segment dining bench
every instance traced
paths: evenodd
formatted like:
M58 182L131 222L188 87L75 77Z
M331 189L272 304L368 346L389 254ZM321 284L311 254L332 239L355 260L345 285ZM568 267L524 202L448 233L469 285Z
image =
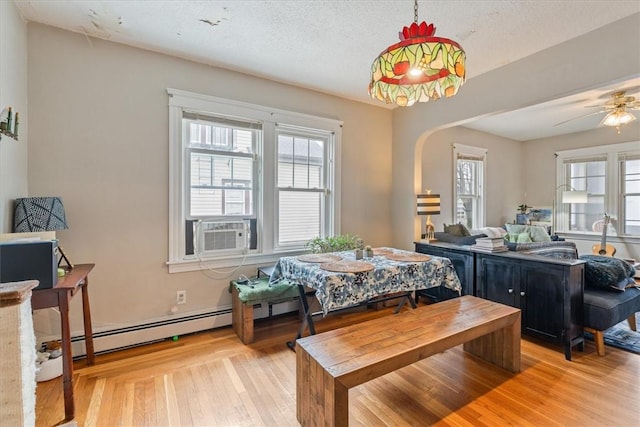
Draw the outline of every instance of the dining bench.
M413 309L299 339L296 346L296 385L297 419L304 426L348 426L348 393L351 388L463 343L464 350L494 364L513 372L520 372L520 310L512 307L471 296L465 296Z

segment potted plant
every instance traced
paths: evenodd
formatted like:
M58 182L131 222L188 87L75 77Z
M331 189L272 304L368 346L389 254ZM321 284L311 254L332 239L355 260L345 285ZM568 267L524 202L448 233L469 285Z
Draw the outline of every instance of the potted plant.
M307 242L305 247L313 253L322 253L342 251L350 250L358 248L361 244L361 240L357 235L346 234L345 235L329 236L323 238L317 237Z

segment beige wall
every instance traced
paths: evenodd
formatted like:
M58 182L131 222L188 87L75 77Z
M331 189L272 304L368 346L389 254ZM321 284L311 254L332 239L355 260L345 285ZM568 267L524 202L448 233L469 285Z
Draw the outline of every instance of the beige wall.
M415 214L415 204L414 197L422 185L422 147L428 147L431 135L437 131L464 123L487 114L517 109L555 99L637 75L640 69L640 12L586 34L469 80L455 97L393 110L393 171L392 212L394 247L410 248L420 232L420 220ZM441 189L440 193L446 193L448 189ZM488 197L495 198L495 194L491 193ZM598 52L597 59L593 52ZM406 226L413 223L413 228Z
M168 87L342 120L344 124L342 139L342 231L357 234L373 245L391 244L389 199L391 184L391 112L387 110L139 49L100 40L30 22L28 26L29 102L31 106L29 190L31 194L59 194L64 201L70 229L57 233L62 245L75 263L96 262L91 287L91 300L95 329L107 329L164 318L175 301L177 290L188 290L187 304L178 306L181 314L230 306L229 279L217 274L196 272L168 274L166 264L168 252ZM72 330L82 330L77 309ZM256 274L254 265L233 274ZM43 319L36 327L47 328Z
M522 148L521 142L466 128L460 126L437 131L425 140L422 152L422 189L429 189L441 195L441 214L431 217L437 231L443 231L443 224L451 224L457 222L453 205L453 144L460 144L487 149L486 190L487 199L486 222L487 226L497 226L513 221L516 206L521 203L523 191Z
M18 111L20 117L19 132L19 142L4 135L0 143L0 232L6 233L12 231L13 221L13 199L27 195L27 157L28 135L27 84L27 32L26 25L21 19L13 2L0 1L0 112L11 105L14 114Z

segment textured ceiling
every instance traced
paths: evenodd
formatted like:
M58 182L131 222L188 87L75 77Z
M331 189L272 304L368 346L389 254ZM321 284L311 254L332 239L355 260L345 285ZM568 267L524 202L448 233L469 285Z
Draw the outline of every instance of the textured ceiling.
M413 1L358 0L224 1L122 1L31 1L15 0L16 4L25 19L116 42L139 47L380 106L385 106L367 95L371 61L389 45L396 42L399 30L414 21ZM444 1L420 1L418 20L436 24L437 35L457 40L467 52L467 78L472 78L640 11L640 0L574 0L562 1L544 0L512 1L448 0Z

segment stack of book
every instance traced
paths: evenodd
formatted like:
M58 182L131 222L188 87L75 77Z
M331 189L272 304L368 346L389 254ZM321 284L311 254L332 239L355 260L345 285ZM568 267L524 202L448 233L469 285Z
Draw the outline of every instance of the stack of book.
M508 251L507 247L504 243L504 239L501 237L497 238L485 237L476 239L476 243L470 247L471 249L477 251L493 253L494 252L503 252Z

